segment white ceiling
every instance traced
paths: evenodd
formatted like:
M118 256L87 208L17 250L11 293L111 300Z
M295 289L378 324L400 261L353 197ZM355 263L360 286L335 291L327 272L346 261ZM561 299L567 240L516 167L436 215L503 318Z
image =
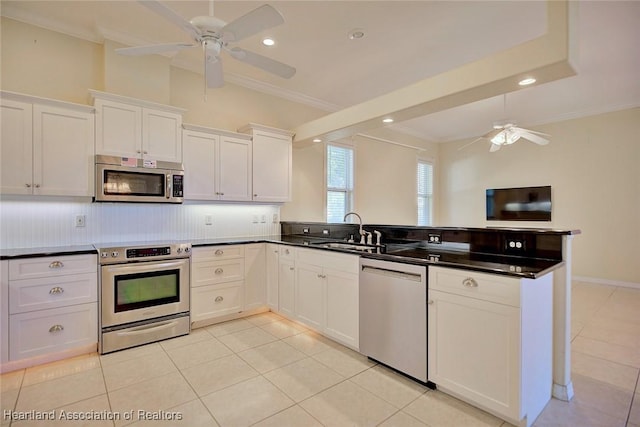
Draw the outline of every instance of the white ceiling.
M376 97L538 37L546 31L546 1L274 1L270 3L285 17L285 24L241 41L237 45L294 66L298 73L289 80L279 78L223 55L226 80L306 103L332 112ZM396 129L430 141L442 142L481 135L490 130L493 122L509 118L524 127L626 108L640 106L640 48L640 1L580 1L578 15L578 58L576 76L529 88L508 95L505 113L502 95L393 125ZM1 15L97 42L106 38L129 45L190 41L188 36L163 18L134 1L1 1ZM264 3L249 1L214 1L214 15L227 23ZM164 1L164 3L186 19L209 13L210 1ZM173 64L200 72L202 68L201 50L190 49L173 55ZM350 40L346 34L357 27L367 33L363 39ZM265 34L276 38L277 45L268 49L259 42Z

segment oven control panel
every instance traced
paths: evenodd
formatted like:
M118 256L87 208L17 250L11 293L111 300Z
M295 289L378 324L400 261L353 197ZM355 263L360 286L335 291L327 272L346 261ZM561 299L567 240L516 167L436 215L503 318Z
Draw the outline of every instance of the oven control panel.
M180 258L190 257L191 253L191 243L173 243L171 244L164 244L144 246L130 246L118 247L98 248L100 258L100 264L108 264L123 263L139 261L145 261Z

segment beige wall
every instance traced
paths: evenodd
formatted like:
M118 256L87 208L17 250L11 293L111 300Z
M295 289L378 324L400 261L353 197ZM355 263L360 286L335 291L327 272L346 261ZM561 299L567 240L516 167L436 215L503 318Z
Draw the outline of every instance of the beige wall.
M459 226L537 226L567 229L580 229L583 233L574 239L573 275L582 277L640 284L640 266L637 247L640 237L640 108L616 112L540 126L534 129L551 134L551 144L543 147L524 141L490 154L488 142L478 142L462 151L457 150L469 140L441 145L440 153L440 200L438 217L440 225ZM530 185L552 185L553 210L551 223L487 222L484 217L485 188L525 186Z

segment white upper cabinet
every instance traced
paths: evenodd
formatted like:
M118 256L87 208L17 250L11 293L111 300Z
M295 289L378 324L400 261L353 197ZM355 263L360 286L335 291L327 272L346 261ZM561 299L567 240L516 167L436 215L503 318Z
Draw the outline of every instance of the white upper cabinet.
M285 130L277 129L251 123L238 131L251 134L253 139L252 184L252 197L254 201L267 202L285 202L291 200L292 158L292 141L293 133Z
M183 163L185 170L185 199L201 200L251 201L251 141L249 136L225 131L185 124L183 132Z
M182 115L185 110L174 107L91 90L96 110L96 154L148 159L153 160L175 162L182 162Z
M6 92L2 92L1 109L1 123L2 133L1 148L2 184L1 191L5 194L26 194L56 196L93 196L95 121L92 107Z

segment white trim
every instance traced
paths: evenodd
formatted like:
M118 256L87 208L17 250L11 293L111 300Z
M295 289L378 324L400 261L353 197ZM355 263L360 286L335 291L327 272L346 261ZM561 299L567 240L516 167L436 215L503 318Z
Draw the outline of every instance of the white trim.
M244 134L222 129L213 128L196 125L186 123L182 123L182 127L186 130L207 133L212 134L221 135L248 140L252 140L251 135Z
M92 106L47 98L14 92L6 91L0 91L0 99L7 99L21 102L42 104L56 107L60 107L88 113L94 113L96 109Z
M153 109L178 114L182 114L189 110L169 105L162 104L140 99L120 95L89 89L89 91L93 100L98 99L109 100L107 101L117 102L135 105L141 107Z
M599 284L603 285L623 287L629 288L640 289L640 283L636 282L631 282L599 278L580 276L573 276L571 281L578 282L582 282Z
M54 20L46 16L22 11L11 6L10 3L2 2L1 8L2 10L2 16L11 19L30 25L42 28L76 38L85 40L96 43L103 43L103 38L94 31L80 29L77 26L64 24L57 20Z
M380 142L394 145L399 146L406 148L413 149L419 151L427 151L426 149L419 147L402 143L401 143L386 139L377 137L370 135L359 133L354 136L362 137Z

